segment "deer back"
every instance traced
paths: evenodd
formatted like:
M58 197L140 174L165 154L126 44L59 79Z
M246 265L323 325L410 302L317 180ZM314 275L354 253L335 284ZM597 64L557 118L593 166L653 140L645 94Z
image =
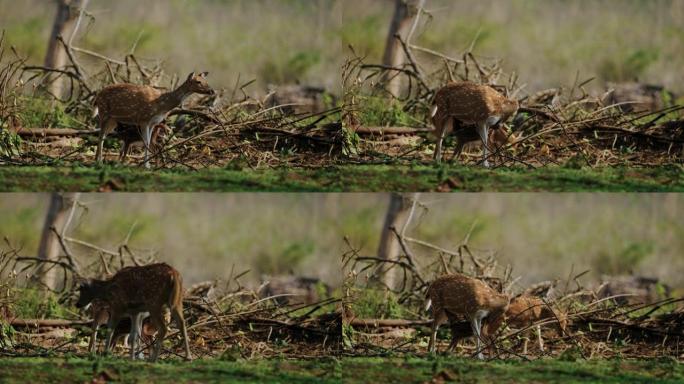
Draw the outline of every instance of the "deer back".
M139 125L151 119L157 112L154 107L154 102L162 95L161 91L149 86L145 86L130 84L115 84L103 88L98 94L95 101L100 117L106 119L111 118L123 123Z

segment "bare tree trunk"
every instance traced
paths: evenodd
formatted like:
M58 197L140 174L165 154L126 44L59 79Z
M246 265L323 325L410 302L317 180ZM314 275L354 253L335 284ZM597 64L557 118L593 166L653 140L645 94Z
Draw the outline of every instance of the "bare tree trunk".
M382 230L378 252L378 258L386 260L396 260L400 257L401 247L394 232L390 228L395 228L397 232L403 232L403 228L406 223L411 211L414 202L417 198L418 194L403 194L392 193ZM393 287L395 283L396 268L388 272L389 264L385 263L386 265L381 266L376 273L375 278L378 281L389 287Z
M57 260L61 249L58 238L51 228L55 228L60 233L64 230L69 221L69 213L72 209L78 200L80 193L52 193L50 197L50 202L43 228L38 253L38 257L45 260ZM36 280L51 289L57 289L57 268L49 268L53 266L48 263L44 263L36 273Z
M72 33L74 24L78 17L82 8L86 7L89 0L56 0L57 9L52 29L44 62L44 66L48 68L61 69L67 64L67 56L63 44L58 41L58 37L61 36L66 40L68 34ZM59 97L63 94L64 79L55 75L47 76L47 91Z
M391 22L386 41L382 64L386 66L397 67L401 66L404 60L404 56L400 42L395 36L400 35L406 41L413 19L418 15L418 11L425 5L425 0L395 0L395 4L394 13ZM397 71L387 71L385 77L386 85L386 89L395 97L399 95L401 84Z

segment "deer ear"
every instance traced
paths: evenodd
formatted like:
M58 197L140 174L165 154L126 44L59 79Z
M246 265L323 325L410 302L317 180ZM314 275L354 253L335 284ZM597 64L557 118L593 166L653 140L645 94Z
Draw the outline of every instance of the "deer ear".
M195 77L196 75L197 74L193 71L194 72L191 72L188 76L186 80L189 80Z
M201 76L204 77L208 76L209 72L207 71L203 72L202 71Z

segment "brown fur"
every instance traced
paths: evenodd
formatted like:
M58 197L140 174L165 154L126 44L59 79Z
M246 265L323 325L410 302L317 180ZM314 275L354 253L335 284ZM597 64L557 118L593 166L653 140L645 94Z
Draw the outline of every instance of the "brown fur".
M437 146L434 157L437 162L441 161L441 150L443 137L453 133L457 140L457 145L455 151L455 156L459 155L464 145L470 142L482 140L476 129L479 126L486 123L490 117L496 116L500 120L491 127L498 127L516 113L518 108L518 102L512 99L508 99L491 87L470 82L452 82L437 91L434 97L432 109L433 113L431 119L434 126L433 132L437 139ZM499 133L494 136L488 134L488 140L493 139L494 148L506 144L509 138L504 134ZM499 131L495 128L492 132Z
M114 334L113 330L122 318L130 317L134 326L131 335L131 358L135 358L135 348L137 343L136 320L142 313L149 312L151 324L157 329L159 333L150 358L153 362L158 358L163 340L167 332L167 325L164 319L163 311L165 307L169 308L172 317L179 326L185 345L186 358L191 360L188 338L182 310L182 279L180 273L170 266L164 263L160 263L137 267L125 267L108 280L95 280L82 284L80 288L80 296L76 306L82 307L95 300L106 302L109 307L108 336L104 351L109 352Z
M115 129L118 123L136 126L143 132L150 130L157 124L163 121L167 114L182 103L185 98L193 93L208 94L215 93L206 81L206 73L196 74L192 72L184 83L171 92L163 93L159 90L149 86L130 84L116 84L105 87L96 95L95 102L98 112L100 133L96 156L97 163L102 161L103 144L105 137ZM145 142L145 165L148 166L147 158L149 142Z
M426 294L428 302L433 308L433 314L432 333L429 346L429 351L434 351L437 328L448 321L453 325L458 317L470 321L474 332L476 330L479 311L488 311L482 320L481 338L488 342L495 330L490 330L489 322L505 313L508 305L508 297L495 291L480 280L468 277L462 274L452 274L439 277L429 287ZM479 348L480 338L478 338L478 350ZM481 357L480 350L477 357Z

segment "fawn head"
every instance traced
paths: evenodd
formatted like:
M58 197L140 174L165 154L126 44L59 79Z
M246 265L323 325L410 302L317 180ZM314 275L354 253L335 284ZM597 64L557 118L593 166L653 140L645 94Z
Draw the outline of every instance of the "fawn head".
M502 107L502 111L506 117L515 116L519 108L519 104L517 100L513 99L506 99L503 103Z
M208 72L203 72L199 73L192 72L188 76L184 84L188 90L194 93L212 95L216 93L208 84L206 77L208 74Z

